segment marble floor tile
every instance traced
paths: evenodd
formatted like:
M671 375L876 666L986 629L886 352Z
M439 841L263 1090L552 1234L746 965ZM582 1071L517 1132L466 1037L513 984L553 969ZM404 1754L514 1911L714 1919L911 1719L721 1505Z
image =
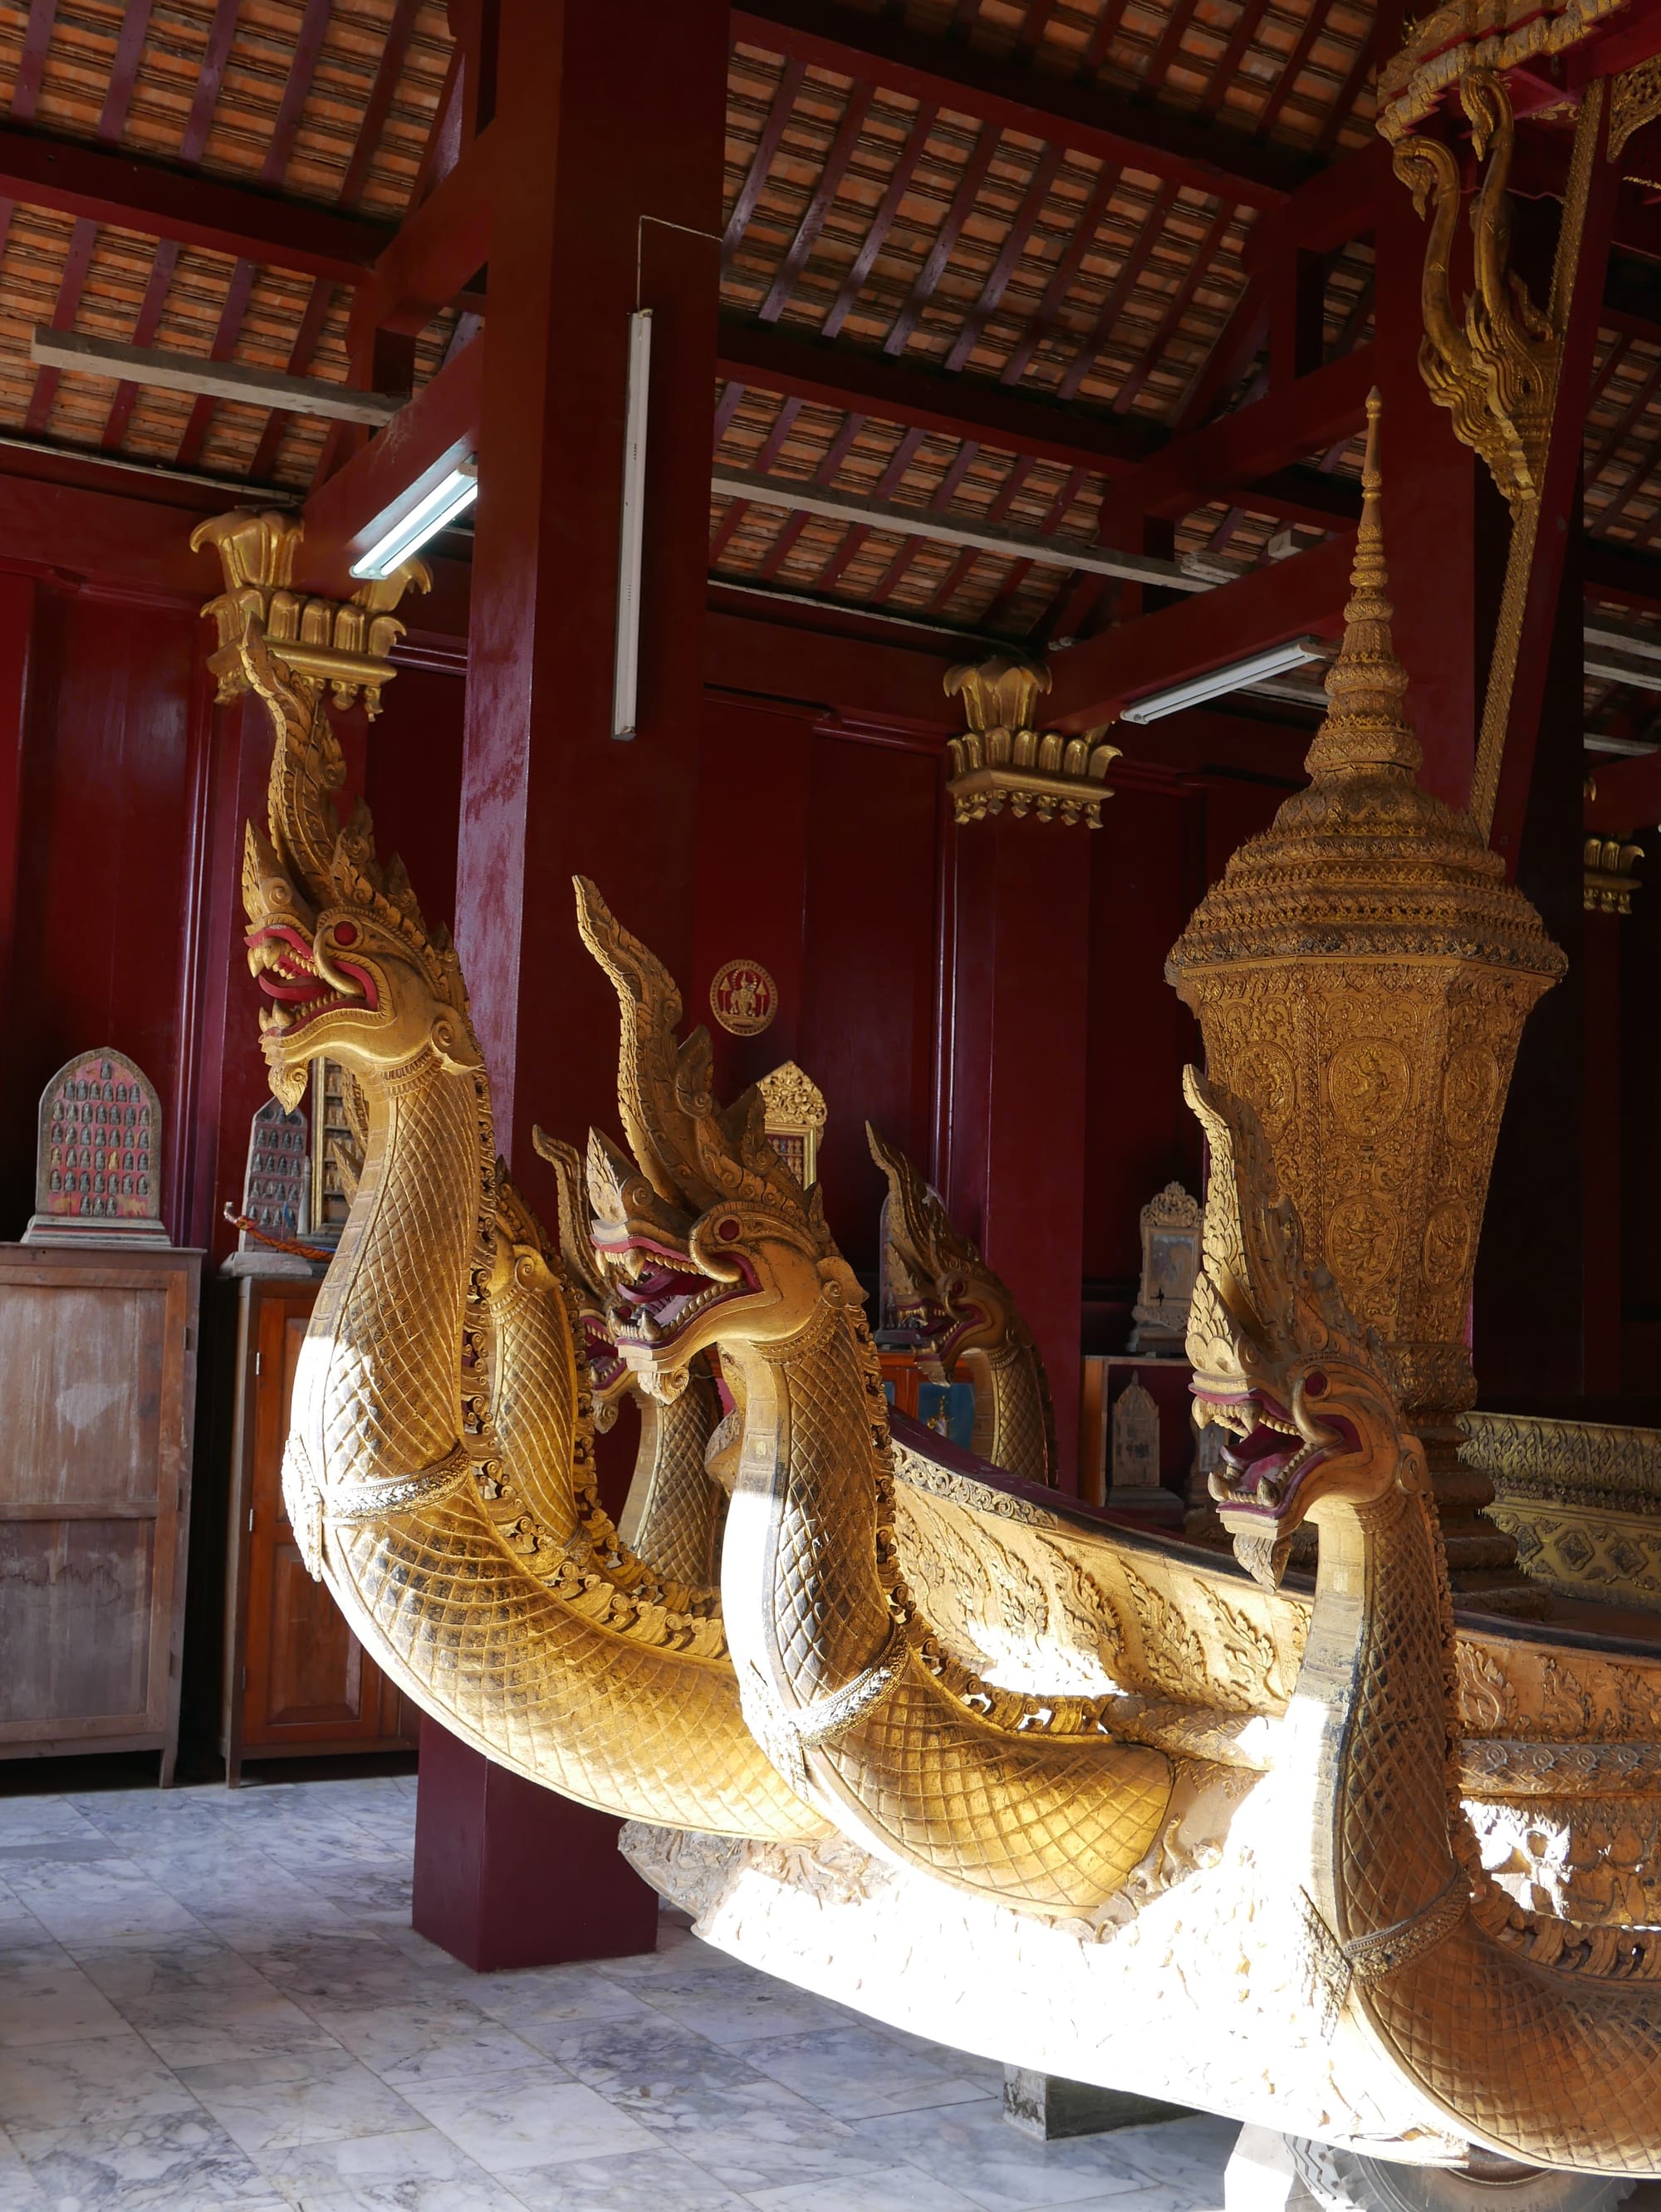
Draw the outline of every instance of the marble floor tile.
M359 2136L270 2148L258 2154L259 2166L294 2204L335 2208L350 2205L427 2206L442 2212L454 2201L459 2212L507 2212L515 2201L472 2160L438 2129L418 2123L413 2127L382 2135Z
M848 2022L852 2015L821 1997L757 1974L749 1986L729 1988L724 1984L704 1992L672 1990L661 1996L654 1985L646 1999L656 2008L716 2044L741 2046L754 2039L773 2039L834 2029Z
M65 1840L97 1841L100 1832L71 1801L61 1796L9 1796L0 1797L0 1844L13 1844L50 1835Z
M52 1944L0 1956L0 2047L66 2043L121 2031L123 2024L119 2012L60 1948Z
M435 1949L431 1965L415 1965L401 1950L381 1942L373 1931L349 1928L339 1936L331 1929L290 1929L286 1937L274 1939L246 1954L266 1979L308 2008L312 2002L360 2009L379 2002L397 2002L412 1994L412 1987L423 1978L448 1982L458 1989L476 1978Z
M7 2212L51 2212L48 2201L32 2178L20 2154L3 2131L0 2131L0 2205Z
M704 2171L674 2152L655 2148L516 2171L507 2178L518 2202L530 2212L749 2212L749 2201L735 2195Z
M650 2148L652 2138L646 2130L586 2086L569 2080L557 2068L547 2064L486 2081L409 2085L405 2092L411 2105L488 2172L500 2174L553 2162L603 2157L610 2152Z
M366 2009L319 2009L318 2014L339 2043L390 2086L401 2089L409 2083L477 2080L539 2067L545 2056L503 2023L457 2001L447 1998L374 2006Z
M273 2186L209 2116L197 2108L191 2112L141 2116L118 2126L92 2120L33 2136L26 2151L28 2174L54 2212L68 2205L88 2212L217 2212L234 2205L242 2212L263 2211L273 2203Z
M585 1966L573 1965L537 1970L503 1972L479 1978L470 1998L476 2008L526 2035L533 2027L556 2033L561 2026L627 2020L658 2020L631 1987Z
M128 1942L156 1944L178 1935L199 1935L199 1926L188 1909L154 1882L128 1858L114 1857L99 1860L43 1863L12 1869L6 1879L17 1898L71 1952Z
M192 2094L130 2027L119 2026L116 2033L76 2041L0 2050L0 2124L25 2160L33 2162L34 2139L82 2126L115 2132L140 2118L202 2112Z
M718 2046L644 2008L639 2017L608 2022L520 2023L520 2033L570 2073L622 2108L635 2112L649 2103L660 2116L678 2099L713 2092L758 2089L766 2079L739 2051Z
M750 2192L747 2202L759 2212L977 2212L972 2200L913 2165L882 2172L868 2172L852 2180L811 2181Z
M240 2146L258 2160L300 2146L347 2138L392 2133L420 2124L417 2118L403 2099L339 2046L318 2045L264 2057L180 2067L178 2076Z
M0 2212L1218 2212L1233 2125L1203 2118L1059 2146L1032 2143L1001 2120L1002 2070L753 1972L694 1936L684 1913L662 1913L658 1953L621 1960L476 1977L408 1925L414 1782L403 1777L163 1792L146 1789L0 1802Z
M777 2039L749 2039L740 2046L747 2063L840 2119L852 2121L882 2115L972 2102L986 2095L986 2084L953 2071L953 2055L939 2049L902 2048L893 2037L873 2027L859 2023Z
M1039 2212L1041 2209L1115 2197L1142 2186L1142 2177L1118 2146L1117 2134L1050 2143L1034 2142L1008 2126L1002 2116L1001 2099L988 2098L976 2104L949 2107L930 2114L925 2164L929 2172L989 2212ZM892 2160L920 2162L916 2116L900 2114L862 2122L858 2134L874 2153L887 2152Z
M195 1916L203 1929L230 1947L258 1961L264 1954L286 1948L302 1937L308 1939L348 1941L359 1932L349 1917L314 1893L298 1905L282 1903L261 1894L246 1896L229 1904L214 1900L201 1905Z
M739 2195L810 2180L850 2180L894 2164L893 2155L866 2142L864 2132L843 2124L778 2083L758 2075L752 2082L717 2089L673 2089L633 2107L643 2124Z

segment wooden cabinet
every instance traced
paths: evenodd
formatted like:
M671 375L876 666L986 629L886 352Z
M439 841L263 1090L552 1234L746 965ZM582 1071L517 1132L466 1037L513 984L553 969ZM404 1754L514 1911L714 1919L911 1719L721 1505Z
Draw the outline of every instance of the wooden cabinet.
M283 1505L281 1474L296 1368L318 1285L289 1277L246 1277L239 1284L238 1370L229 1505L226 1656L221 1745L228 1783L235 1785L245 1761L289 1755L413 1750L418 1740L419 1717L361 1650L325 1589L307 1573Z
M171 1781L177 1749L201 1255L166 1247L0 1245L0 1757L136 1749L159 1750L163 1784Z

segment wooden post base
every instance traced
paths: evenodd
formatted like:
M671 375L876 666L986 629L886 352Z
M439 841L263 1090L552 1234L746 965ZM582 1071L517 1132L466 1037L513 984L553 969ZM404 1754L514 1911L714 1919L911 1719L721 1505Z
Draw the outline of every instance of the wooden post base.
M499 1767L427 1719L422 1720L412 1907L414 1929L478 1972L651 1953L657 1943L658 1896L627 1864L615 1846L621 1823Z
M1007 2122L1022 2132L1044 2141L1057 2141L1190 2117L1192 2109L1143 2095L1082 2083L1007 2064L1004 2070L1003 2115Z

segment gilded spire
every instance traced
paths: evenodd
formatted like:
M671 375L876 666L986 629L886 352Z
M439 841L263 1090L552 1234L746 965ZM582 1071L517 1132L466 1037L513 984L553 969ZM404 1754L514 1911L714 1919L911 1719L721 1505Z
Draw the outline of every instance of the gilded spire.
M1394 652L1380 509L1381 477L1378 457L1381 396L1375 386L1367 400L1367 433L1362 477L1363 500L1342 647L1325 679L1329 710L1306 757L1306 768L1317 786L1356 770L1398 769L1411 777L1422 764L1422 749L1403 709L1409 675Z

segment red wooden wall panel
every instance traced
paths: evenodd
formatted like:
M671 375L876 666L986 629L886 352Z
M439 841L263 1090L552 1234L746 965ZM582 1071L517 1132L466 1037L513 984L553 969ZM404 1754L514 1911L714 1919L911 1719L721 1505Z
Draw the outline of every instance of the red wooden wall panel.
M871 1273L876 1267L878 1218L884 1185L870 1157L864 1127L868 1118L930 1170L941 768L938 754L821 731L813 740L808 811L803 1017L798 1058L827 1094L829 1122L819 1165L829 1224L851 1266Z
M454 927L458 831L461 793L464 685L459 673L403 666L383 696L383 712L367 730L364 793L375 823L378 848L383 860L401 855L428 923Z
M1163 963L1195 901L1194 831L1203 817L1203 800L1128 790L1107 805L1092 849L1089 1010L1083 1273L1087 1279L1134 1278L1140 1267L1139 1209L1173 1176L1197 1190L1198 1142L1179 1092L1182 1066L1200 1055L1197 1028L1164 978Z
M807 826L814 717L807 712L710 696L704 703L701 719L692 963L682 981L688 1026L703 1023L712 1030L715 1092L724 1102L787 1059L799 1059L803 1006ZM711 1013L709 991L715 971L734 958L755 959L769 971L779 991L778 1012L766 1030L752 1038L736 1037L724 1031Z
M64 589L49 589L38 595L21 767L9 1031L0 1081L0 1234L19 1235L33 1204L33 1126L39 1092L71 1052L107 1043L133 1056L155 1085L171 1127L179 1110L180 967L193 932L189 738L197 623L187 611ZM170 1223L179 1201L176 1176L163 1197Z

